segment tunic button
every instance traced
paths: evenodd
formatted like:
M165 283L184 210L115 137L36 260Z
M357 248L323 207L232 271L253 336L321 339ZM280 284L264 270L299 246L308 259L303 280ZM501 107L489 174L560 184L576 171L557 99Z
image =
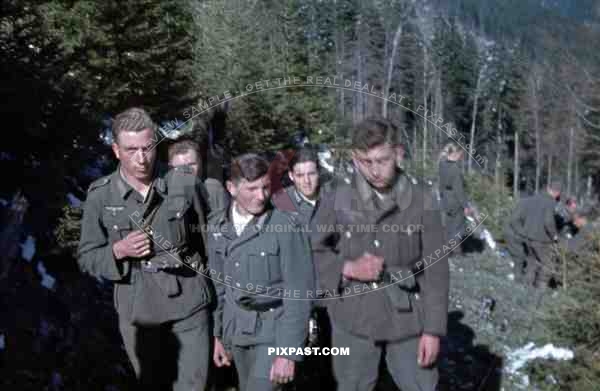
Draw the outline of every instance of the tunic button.
M378 248L380 247L380 242L378 240L374 240L374 242L373 242L375 247Z
M177 212L176 215L177 218L180 218L181 214L180 212Z
M420 295L417 293L415 293L414 296L416 300L419 300L420 299Z
M238 267L239 267L239 262L235 262L235 266Z
M269 311L272 312L275 310L272 308L270 308Z
M237 281L235 285L237 286L235 287L239 287L242 285L238 282Z
M114 230L118 230L118 226L116 225L114 225L113 228Z
M261 252L260 255L264 257L265 256L265 252Z
M351 238L351 236L352 236L350 231L346 231L345 234L345 235L347 238Z

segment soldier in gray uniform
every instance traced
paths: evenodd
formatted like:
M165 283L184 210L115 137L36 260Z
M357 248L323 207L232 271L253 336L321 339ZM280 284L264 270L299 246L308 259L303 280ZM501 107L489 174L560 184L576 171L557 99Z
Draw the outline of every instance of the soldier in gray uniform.
M210 271L216 278L215 285L218 296L218 304L214 316L215 347L212 359L218 367L230 365L232 358L235 363L241 391L274 390L295 379L296 365L304 356L280 350L269 355L269 348L301 348L305 346L308 322L314 290L314 271L308 238L292 215L271 207L270 196L269 164L265 159L253 154L239 156L232 164L230 178L225 184L232 197L232 204L227 210L216 215L211 219L209 237L209 259Z
M448 240L454 238L461 242L466 229L465 220L465 215L469 215L471 211L464 187L464 180L459 162L464 158L464 151L453 143L448 143L444 148L439 160L439 190L441 201L441 205L444 213L447 237ZM458 245L455 250L455 253L461 253L462 246Z
M315 265L332 323L332 346L350 348L350 355L337 355L332 357L335 377L340 391L351 390L372 390L377 382L379 364L384 352L388 370L396 383L403 391L434 391L439 376L435 365L440 347L440 338L447 333L449 270L447 259L453 243L444 244L445 233L441 221L441 212L436 208L433 194L409 179L396 165L398 155L397 128L386 120L368 119L355 127L352 142L352 156L355 167L354 173L335 184L333 191L323 194L314 224L320 228L311 238Z
M186 137L182 137L169 145L168 152L169 165L173 167L188 165L199 178L202 171L202 162L200 154L199 145L192 140ZM225 209L229 202L229 196L226 192L223 185L217 179L208 177L203 181L204 187L207 193L206 195L210 209L212 213Z
M515 208L510 218L509 229L515 236L513 245L518 247L517 251L523 248L524 265L518 265L521 270L522 278L527 285L537 287L547 283L552 275L553 266L553 246L558 240L558 234L555 213L558 199L561 193L561 183L553 182L546 187L545 191L532 196L521 199Z
M321 176L318 156L315 149L309 145L305 145L294 153L290 161L288 174L292 184L273 195L272 200L276 208L292 213L309 233L316 229L313 225L315 215L320 204L319 200L321 192L328 190L329 183L321 183ZM317 384L323 388L333 384L331 373L331 356L310 356L303 362L302 380L307 382L302 387L310 387ZM330 346L331 331L327 312L323 301L315 297L311 318L309 322L309 344L323 347Z
M209 306L211 302L210 281L194 270L206 261L206 241L201 229L194 230L190 227L206 226L206 205L195 190L195 177L189 169L167 170L156 161L157 126L143 109L133 108L118 114L112 125L113 141L112 149L120 163L115 172L92 183L89 188L84 208L80 240L78 250L78 262L84 272L114 282L114 299L125 348L142 388L162 390L204 390L210 353Z
M295 215L301 223L309 227L314 215L319 201L320 181L320 177L317 153L309 147L305 147L295 152L290 160L288 175L293 185L281 189L272 196L272 202L278 209L289 212Z

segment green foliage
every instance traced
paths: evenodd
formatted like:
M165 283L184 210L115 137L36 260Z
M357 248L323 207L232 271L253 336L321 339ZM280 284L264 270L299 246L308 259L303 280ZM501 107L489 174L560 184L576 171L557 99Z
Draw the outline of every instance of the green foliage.
M54 234L56 238L59 251L76 257L76 253L79 241L80 235L81 221L83 213L83 209L80 207L75 207L67 205L62 208L62 216L58 219L58 223L54 231Z
M561 250L558 260L558 266L566 261L566 275L567 289L561 290L557 300L544 306L542 313L546 314L543 320L549 331L548 339L556 345L565 346L575 350L575 360L566 362L536 361L528 369L534 379L538 380L542 390L595 390L600 389L600 367L598 358L600 357L600 304L597 299L600 291L597 281L600 274L600 255L598 251L600 242L600 233L596 232L578 254L567 254ZM552 374L557 381L557 385L547 385L545 379ZM562 275L557 278L562 279Z
M502 228L504 223L509 216L514 206L514 202L512 199L510 190L504 184L496 185L492 179L479 173L469 175L465 175L466 189L469 198L476 206L480 214L485 214L486 218L484 225L496 239L502 239Z

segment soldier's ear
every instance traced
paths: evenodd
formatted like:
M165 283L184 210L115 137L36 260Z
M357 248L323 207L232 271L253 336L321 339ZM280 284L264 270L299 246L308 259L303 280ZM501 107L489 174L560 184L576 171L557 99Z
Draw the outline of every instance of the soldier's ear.
M237 194L238 189L234 182L227 180L226 183L226 187L231 196L235 198Z
M111 145L113 152L118 160L120 160L120 154L119 147L117 143L113 142Z
M288 170L288 176L290 180L294 183L295 183L293 176L293 174L291 170Z

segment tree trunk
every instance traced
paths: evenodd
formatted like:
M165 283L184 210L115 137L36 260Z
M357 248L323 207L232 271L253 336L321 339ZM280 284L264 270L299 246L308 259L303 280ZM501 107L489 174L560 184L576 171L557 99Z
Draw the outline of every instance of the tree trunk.
M515 200L519 198L519 184L520 180L519 179L520 175L519 170L519 148L520 150L519 132L515 130L514 135L514 161L513 184L513 196Z
M424 117L427 117L428 109L428 100L429 90L427 80L427 71L428 67L427 65L428 61L427 54L425 46L423 48L423 93ZM428 122L426 118L423 118L423 148L422 155L423 163L422 161L423 172L424 174L427 164L427 148L428 126Z
M470 133L470 149L467 156L468 162L468 173L471 174L472 170L472 154L474 149L476 122L478 110L478 101L480 93L481 82L482 76L482 70L480 70L478 76L475 93L472 114L472 121Z
M550 184L552 181L552 156L550 153L548 156L548 169L547 180L547 184Z
M393 41L391 54L390 55L385 86L384 93L384 97L382 109L382 114L383 118L388 118L388 103L387 98L389 94L391 87L393 71L394 66L394 62L397 52L397 50L402 33L402 22L400 22L396 30Z
M536 162L535 185L535 193L539 193L541 174L542 165L541 146L541 138L539 126L538 98L537 93L537 80L534 80L534 85L532 89L534 102L533 108L534 122L535 137L536 149Z
M572 177L573 151L573 147L574 129L572 126L569 131L569 149L568 154L567 175L567 193L569 194L571 193Z

